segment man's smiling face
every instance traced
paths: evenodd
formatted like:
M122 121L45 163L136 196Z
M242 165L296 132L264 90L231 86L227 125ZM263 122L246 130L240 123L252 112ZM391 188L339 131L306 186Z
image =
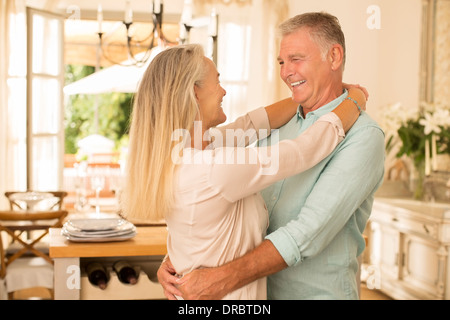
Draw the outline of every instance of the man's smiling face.
M325 89L330 86L332 70L331 63L327 58L323 56L321 49L318 44L311 39L310 33L308 28L302 28L295 32L284 36L281 42L280 53L278 59L281 67L280 74L282 79L288 86L292 92L292 97L294 101L300 104L307 109L313 110L317 107L320 107L323 99Z

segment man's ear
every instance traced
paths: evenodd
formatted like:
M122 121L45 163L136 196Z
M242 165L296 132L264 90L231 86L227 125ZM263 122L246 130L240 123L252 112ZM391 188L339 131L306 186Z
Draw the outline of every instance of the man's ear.
M329 62L330 60L332 70L335 71L342 67L343 64L344 54L342 46L338 44L334 44L329 52Z

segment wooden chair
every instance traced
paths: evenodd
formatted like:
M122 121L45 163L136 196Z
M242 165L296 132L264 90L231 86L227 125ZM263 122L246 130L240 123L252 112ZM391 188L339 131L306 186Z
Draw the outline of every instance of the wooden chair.
M36 246L48 233L50 228L56 228L61 227L68 213L66 210L54 210L38 212L14 211L0 211L0 278L4 280L6 284L6 289L10 296L13 291L36 287L41 287L44 282L48 288L53 282L53 261L48 254L36 248ZM22 248L8 253L8 247L5 248L2 239L5 233L14 240L16 246L18 243ZM18 231L33 231L31 239L25 239ZM47 277L44 281L41 277ZM26 277L27 281L23 281Z
M29 192L31 191L8 191L10 192L5 192L5 196L8 198L10 206L10 210L25 210L29 208L24 208L24 204L20 200L14 199L13 195L30 193ZM44 193L49 193L53 195L53 197L57 199L57 201L56 202L52 202L48 208L45 208L45 210L59 210L63 209L63 203L64 199L68 194L67 192L63 191L49 191Z
M37 194L41 193L47 195L51 194L52 197L40 201L36 207L37 211L58 210L62 210L64 198L69 194L64 191L34 192L36 191L9 191L4 193L9 202L10 210L15 211L34 210L34 208L30 208L26 202L22 200L18 196L24 196L31 193ZM30 233L34 231L22 231L18 230L16 233L19 235L24 232L26 233L28 238L30 238ZM17 246L9 246L8 251L9 253L17 250ZM45 252L46 244L39 249ZM14 242L14 237L11 241Z

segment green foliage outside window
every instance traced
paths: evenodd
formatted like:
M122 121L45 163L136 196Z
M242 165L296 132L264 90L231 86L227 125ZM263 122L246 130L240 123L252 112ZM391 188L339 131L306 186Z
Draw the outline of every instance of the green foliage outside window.
M79 140L96 133L104 136L116 142L116 150L119 151L122 146L127 143L128 135L129 119L132 107L132 102L133 94L129 93L119 93L114 92L110 93L95 95L80 94L68 96L65 106L65 154L76 154L78 150L77 144ZM65 80L66 85L82 78L94 72L96 68L88 66L84 66L66 65ZM95 103L98 103L98 130L95 122Z

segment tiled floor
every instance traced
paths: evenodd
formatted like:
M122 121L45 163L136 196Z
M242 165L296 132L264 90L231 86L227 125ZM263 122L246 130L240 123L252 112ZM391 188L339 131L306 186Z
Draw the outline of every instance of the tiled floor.
M392 299L378 290L372 290L367 288L363 282L361 285L361 300L392 300ZM21 292L14 297L17 299L27 299L31 298L32 299L37 297L45 299L49 299L50 295L46 289L35 289L33 290L25 290Z
M361 300L394 300L380 291L372 289L368 289L364 283L362 283L361 286Z
M51 299L51 294L48 289L44 288L32 288L30 289L25 289L14 293L14 294L13 298L18 300L29 299L42 299L47 300Z

